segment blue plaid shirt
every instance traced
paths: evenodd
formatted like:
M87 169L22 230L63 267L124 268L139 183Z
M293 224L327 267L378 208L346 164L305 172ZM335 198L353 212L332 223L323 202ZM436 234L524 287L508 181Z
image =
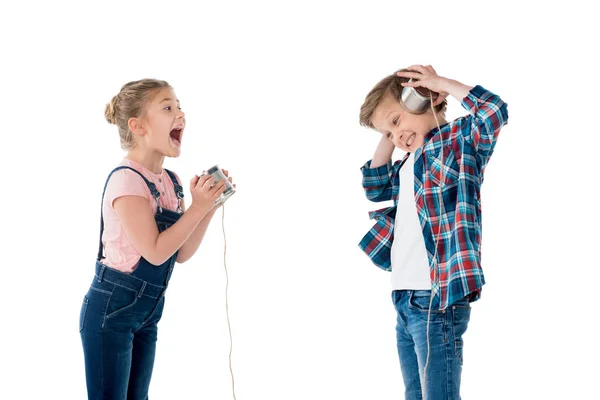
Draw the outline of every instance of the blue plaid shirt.
M426 134L424 144L415 153L414 172L415 176L414 193L419 218L429 260L433 299L432 309L444 309L466 296L475 301L480 297L481 289L485 282L481 266L481 207L480 188L483 181L484 170L493 152L501 127L507 123L508 115L507 106L499 97L476 85L462 101L462 105L470 114L435 128ZM359 246L377 266L387 271L391 270L391 249L394 235L393 231L399 192L399 171L409 154L401 160L371 169L369 160L361 169L363 176L363 186L368 199L375 202L393 200L393 206L370 212L369 216L377 222L360 242ZM434 262L435 242L438 232L437 263Z

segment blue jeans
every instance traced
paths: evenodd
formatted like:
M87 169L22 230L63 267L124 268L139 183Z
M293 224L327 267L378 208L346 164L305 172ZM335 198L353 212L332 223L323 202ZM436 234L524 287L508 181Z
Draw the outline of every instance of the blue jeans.
M164 306L164 287L156 286L132 276L109 269L102 270L101 264L97 264L101 272L95 277L84 299L81 310L79 327L84 349L88 393L89 399L147 399L155 356L157 336L157 324L161 318Z
M470 318L470 303L464 298L444 310L431 310L429 326L429 339L430 345L425 387L426 400L460 400L460 386L463 358L463 341L462 336L465 332ZM431 292L424 290L402 290L392 292L392 298L397 314L397 346L404 383L406 400L422 400L422 393L423 373L427 355L427 323Z

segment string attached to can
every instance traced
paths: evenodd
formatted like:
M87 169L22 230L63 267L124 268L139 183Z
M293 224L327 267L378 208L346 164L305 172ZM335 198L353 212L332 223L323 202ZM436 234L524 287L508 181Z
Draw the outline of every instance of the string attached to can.
M226 302L226 314L230 340L229 361L229 366L231 377L232 385L232 389L233 399L236 400L235 383L232 365L232 354L233 344L231 327L229 315L228 288L229 290L229 277L227 267L226 257L227 251L227 245L225 227L225 206L223 203L222 208L222 227L224 243L224 267L226 278L226 288L225 292Z
M438 128L438 133L440 136L440 151L441 157L440 172L441 170L439 195L440 214L441 214L441 205L443 201L442 191L442 187L445 180L444 175L443 156L443 138L441 132L441 128L433 104L434 100L431 91L429 92L431 108ZM429 334L431 310L434 295L432 287L430 298L427 321L426 330L427 354L424 367L422 388L423 400L426 400L426 385L427 369L429 361L430 351L430 339ZM434 283L437 283L439 275L437 272L439 265L437 258L439 238L442 228L442 216L440 215L438 222L438 232L436 236L435 245L434 256L433 258L435 263L434 268Z

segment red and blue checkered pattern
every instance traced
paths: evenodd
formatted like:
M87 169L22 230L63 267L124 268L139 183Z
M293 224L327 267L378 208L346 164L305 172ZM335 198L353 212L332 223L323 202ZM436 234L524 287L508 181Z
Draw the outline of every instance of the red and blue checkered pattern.
M466 296L472 301L478 300L485 281L481 265L481 204L480 191L485 168L493 152L501 127L507 123L508 116L507 105L499 97L479 86L475 86L462 101L462 105L470 114L443 125L427 133L424 145L415 152L415 176L414 195L425 244L428 253L433 295L432 309L444 309ZM369 216L377 222L360 242L359 246L377 266L387 271L391 270L390 254L394 236L393 230L399 191L399 171L407 158L408 153L402 160L375 168L370 168L371 160L362 167L364 189L368 199L377 202L393 200L393 206L370 212ZM439 239L435 263L435 242L439 231Z

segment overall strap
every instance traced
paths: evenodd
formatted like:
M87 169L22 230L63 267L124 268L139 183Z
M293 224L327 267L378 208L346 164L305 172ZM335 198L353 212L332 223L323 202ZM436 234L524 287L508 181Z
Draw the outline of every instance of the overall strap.
M176 195L178 199L178 207L177 211L181 212L183 211L181 205L183 197L184 199L184 194L182 186L179 183L174 173L167 169L165 169L165 170L169 176L174 186L174 188Z
M102 237L104 227L103 216L103 206L104 198L107 186L110 179L113 174L117 171L125 169L128 169L138 174L144 180L148 187L153 197L157 203L159 212L163 212L159 202L160 193L157 188L155 184L151 182L138 171L130 167L126 166L120 166L111 171L108 177L104 186L102 197L101 208L101 215L100 234L98 256L97 260L100 261L104 258L103 254L103 250Z

